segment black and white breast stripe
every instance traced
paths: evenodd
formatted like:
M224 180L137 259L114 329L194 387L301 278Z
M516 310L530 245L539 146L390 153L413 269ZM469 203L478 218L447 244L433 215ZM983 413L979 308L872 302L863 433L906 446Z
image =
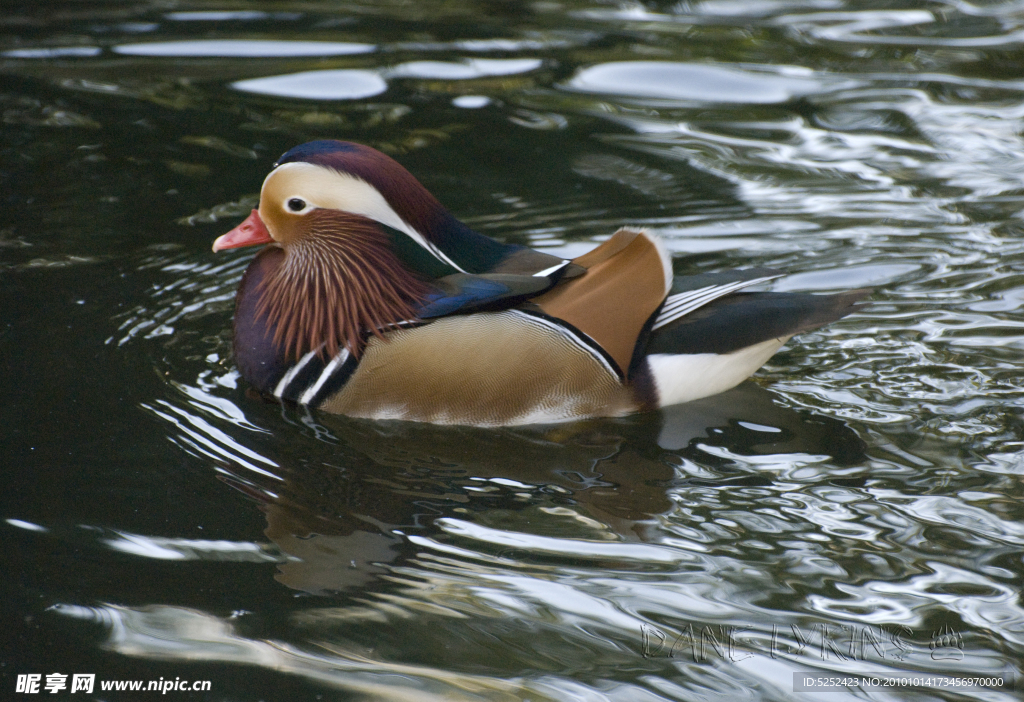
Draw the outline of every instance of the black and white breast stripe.
M669 296L664 303L652 327L652 331L671 323L707 304L715 300L744 288L781 277L782 273L746 280L735 281L724 284L707 286Z
M303 405L316 406L343 387L348 380L358 364L358 360L353 357L347 349L343 349L333 358L326 362L315 349L307 353L285 372L275 387L273 394L280 399L289 400Z
M280 399L297 400L293 387L303 387L307 384L309 372L322 372L322 367L317 370L317 364L311 362L317 357L318 349L309 352L300 358L298 362L287 370L274 388L273 395ZM296 380L300 374L304 375L297 383Z
M305 354L281 376L274 388L273 395L277 398L315 407L342 388L352 375L359 363L359 359L353 356L347 349L343 349L332 359L326 361L319 355L323 345ZM385 330L389 328L409 328L423 324L418 320L404 320L380 329Z

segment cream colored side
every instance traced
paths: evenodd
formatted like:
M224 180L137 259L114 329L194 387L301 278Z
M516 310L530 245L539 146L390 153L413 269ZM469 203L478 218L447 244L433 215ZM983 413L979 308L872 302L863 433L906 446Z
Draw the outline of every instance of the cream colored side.
M521 312L509 311L442 318L422 327L388 333L385 340L372 338L354 375L343 389L320 405L321 410L358 417L483 426L497 426L557 422L592 416L621 416L637 410L632 394L599 360L555 330Z
M659 406L663 407L687 402L716 394L731 389L750 376L768 360L790 337L771 339L728 354L651 354L647 358L659 398Z

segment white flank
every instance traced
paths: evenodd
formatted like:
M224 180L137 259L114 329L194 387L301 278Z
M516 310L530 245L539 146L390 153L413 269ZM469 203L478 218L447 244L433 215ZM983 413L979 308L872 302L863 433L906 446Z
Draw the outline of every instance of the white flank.
M791 337L772 339L726 354L651 354L647 358L659 398L659 406L663 407L691 401L723 392L734 387L754 373Z
M269 174L263 188L271 178L284 177L294 182L295 196L305 200L316 207L341 210L368 217L404 233L437 258L461 272L466 272L395 212L381 193L367 182L350 175L305 162L290 162L280 166Z

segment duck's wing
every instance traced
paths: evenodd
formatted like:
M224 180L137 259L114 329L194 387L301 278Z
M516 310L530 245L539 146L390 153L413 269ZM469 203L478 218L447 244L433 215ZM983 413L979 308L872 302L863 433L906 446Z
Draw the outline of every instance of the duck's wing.
M570 326L598 345L614 364L620 376L625 377L638 342L645 331L649 319L662 304L672 285L671 261L659 242L646 232L622 229L598 247L572 262L586 269L584 275L564 282L530 301L531 309Z
M722 293L719 297L705 301L697 308L694 294L707 286L700 285L689 294L681 294L670 313L660 312L647 337L638 346L631 372L637 379L636 385L646 406L662 407L716 394L733 387L758 369L793 335L828 323L856 310L855 302L868 294L869 290L857 290L831 295L815 295L802 293L736 292L733 285L760 282L764 277L754 277L747 281L722 281L711 289Z
M538 274L528 275L503 274L499 273L474 275L461 273L444 276L430 282L434 289L415 313L421 319L426 319L484 309L496 310L509 308L532 296L542 293L557 283L568 261L549 271L542 271Z
M416 311L418 319L426 319L484 309L502 309L511 307L525 299L548 290L561 280L582 275L586 269L566 259L514 244L504 244L467 230L463 238L472 236L474 268L463 270L441 260L400 232L385 225L379 225L389 237L392 249L403 263L428 281L433 290Z
M724 297L744 288L782 277L785 273L771 268L752 268L725 272L675 277L669 294L653 322L651 330L656 330L671 323L720 298Z
M729 354L772 339L785 340L798 333L822 326L856 311L858 301L871 293L870 289L859 289L831 295L799 293L744 292L726 294L682 315L660 313L644 348L644 354ZM660 324L663 317L672 319Z

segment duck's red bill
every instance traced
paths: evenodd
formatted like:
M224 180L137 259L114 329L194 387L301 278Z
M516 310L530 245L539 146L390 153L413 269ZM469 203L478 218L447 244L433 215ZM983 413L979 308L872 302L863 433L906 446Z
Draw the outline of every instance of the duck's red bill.
M235 228L216 239L213 244L213 251L270 243L273 241L266 227L259 216L257 210L253 209L248 218Z

